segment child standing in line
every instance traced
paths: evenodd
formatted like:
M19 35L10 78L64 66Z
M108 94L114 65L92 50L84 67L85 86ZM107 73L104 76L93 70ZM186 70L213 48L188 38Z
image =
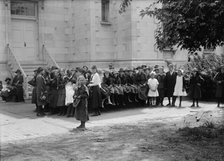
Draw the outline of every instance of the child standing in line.
M77 129L85 130L85 123L89 120L88 111L87 104L88 106L88 101L89 93L88 89L85 84L86 84L86 80L84 76L82 75L80 75L77 80L78 82L74 97L75 97L74 102L76 102L75 113L75 118L81 122L80 126L77 127Z
M185 88L185 80L183 76L183 72L180 68L177 73L176 80L175 88L174 89L174 94L173 94L175 98L176 101L177 96L178 98L179 96L179 107L181 107L182 99L183 96L187 96L187 94ZM175 104L175 103L174 101L174 106Z
M148 79L148 83L147 83L149 87L148 97L148 101L150 101L150 104L154 106L156 105L156 97L160 96L159 95L157 88L158 88L159 83L157 79L155 77L156 73L154 71L150 73L150 78Z

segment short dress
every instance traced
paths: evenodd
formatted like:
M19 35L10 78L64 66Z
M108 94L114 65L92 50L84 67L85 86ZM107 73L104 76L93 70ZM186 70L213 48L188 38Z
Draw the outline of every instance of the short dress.
M176 96L187 96L186 90L183 90L184 86L183 88L183 76L177 76L176 78L176 82L173 95Z
M151 77L148 81L148 84L150 88L148 93L148 97L158 97L159 95L157 88L159 84L158 80L154 78L152 79Z

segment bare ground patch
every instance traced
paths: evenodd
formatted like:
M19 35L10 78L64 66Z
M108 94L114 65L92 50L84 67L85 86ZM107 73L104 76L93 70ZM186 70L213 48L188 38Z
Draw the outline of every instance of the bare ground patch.
M179 130L175 123L164 123L162 122L152 123L145 121L130 125L119 125L93 128L85 131L79 131L63 135L56 135L51 137L41 138L30 141L24 141L18 144L11 144L3 145L1 151L1 160L6 161L93 161L138 161L142 160L147 161L183 161L187 160L198 161L224 161L224 133L220 133L215 137L200 137L200 138L189 132L189 129L185 129Z

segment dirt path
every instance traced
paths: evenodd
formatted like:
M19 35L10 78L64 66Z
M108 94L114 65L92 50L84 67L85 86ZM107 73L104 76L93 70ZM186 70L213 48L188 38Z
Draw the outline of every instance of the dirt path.
M18 144L7 144L2 147L1 156L1 161L183 161L187 160L198 161L224 161L224 136L221 136L215 139L191 140L190 138L182 136L178 129L180 124L182 124L183 120L169 121L171 120L162 120L150 123L149 119L135 123L91 128L85 131L79 131L67 134L41 138L35 140L23 142Z

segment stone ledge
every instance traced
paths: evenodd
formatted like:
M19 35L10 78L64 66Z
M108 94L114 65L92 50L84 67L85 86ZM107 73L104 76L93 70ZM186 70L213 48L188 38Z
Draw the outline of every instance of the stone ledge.
M111 22L101 21L100 24L103 25L107 26L111 26L113 24Z

